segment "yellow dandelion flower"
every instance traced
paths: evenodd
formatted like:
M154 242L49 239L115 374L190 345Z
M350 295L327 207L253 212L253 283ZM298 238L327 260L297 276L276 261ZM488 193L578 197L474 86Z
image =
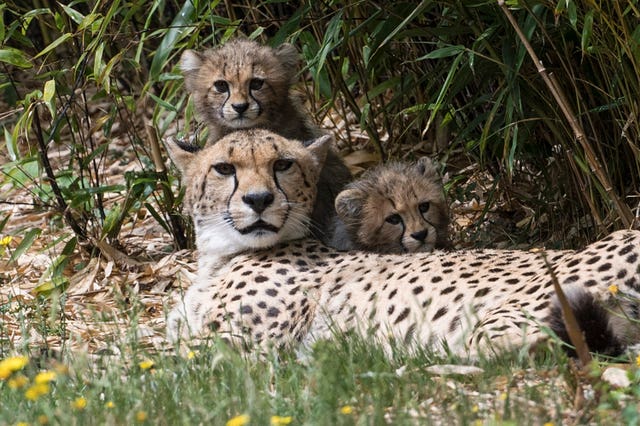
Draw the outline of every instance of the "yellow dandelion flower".
M505 401L506 400L508 396L506 392L504 392L499 395L499 399L502 401Z
M548 422L544 423L544 426L554 426L554 423L552 422Z
M17 376L8 380L8 384L9 388L14 389L19 389L25 386L29 383L29 379L23 375L17 375Z
M226 426L243 426L249 423L250 419L250 416L246 414L242 414L234 417L230 419L226 422Z
M471 410L473 413L477 413L479 411L479 407L478 405L474 405Z
M196 355L194 351L190 351L187 355L187 359L189 360L194 359Z
M612 284L608 287L608 291L613 295L615 295L617 294L619 290L617 285L616 284Z
M45 425L49 424L49 420L47 416L45 415L41 415L39 416L38 416L37 420L40 425Z
M12 236L6 236L0 239L0 246L7 246L11 243L12 239Z
M636 358L636 366L640 368L640 354L638 354Z
M283 416L285 417L279 416L272 416L270 420L270 424L274 426L283 425L287 425L291 423L292 421L292 417L290 416Z
M341 414L346 415L352 414L353 410L353 407L349 405L344 405L346 406L342 406L340 409Z
M115 405L113 401L108 401L105 405L106 408L111 409L115 407Z
M0 361L0 380L8 378L13 372L18 371L22 369L26 366L28 362L28 358L24 356L14 356Z
M148 414L144 411L138 411L135 416L136 420L138 423L142 423L146 421L148 417Z
M39 384L49 383L50 382L56 379L57 375L54 371L45 371L37 374L34 379L34 383Z
M29 423L25 422L18 422L14 425L17 426L29 426Z
M154 362L151 360L145 360L143 361L142 361L138 364L141 370L147 370L153 367L154 366Z
M72 407L77 410L83 410L86 408L87 404L87 400L83 397L77 397L72 403Z
M40 384L35 384L29 387L25 392L25 398L29 400L34 401L41 397L49 392L50 388L48 383L42 383Z

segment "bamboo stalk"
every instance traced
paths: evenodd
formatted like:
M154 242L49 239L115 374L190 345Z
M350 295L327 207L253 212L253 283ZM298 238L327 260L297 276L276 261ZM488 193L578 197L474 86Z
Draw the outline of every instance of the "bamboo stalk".
M498 4L513 27L535 65L539 73L558 104L563 114L571 127L575 137L583 149L588 165L598 180L613 203L620 219L626 228L630 228L633 224L634 218L630 209L618 196L613 187L607 174L603 169L596 153L588 142L584 131L576 117L565 95L553 74L548 73L543 63L539 58L506 5L504 0L498 0Z

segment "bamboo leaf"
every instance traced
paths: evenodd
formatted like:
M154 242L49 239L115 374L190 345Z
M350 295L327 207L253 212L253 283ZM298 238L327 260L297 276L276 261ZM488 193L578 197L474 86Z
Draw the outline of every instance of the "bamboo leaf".
M25 69L32 68L32 64L27 57L23 52L17 49L9 47L4 47L6 48L0 49L0 62L7 63Z
M54 118L56 116L56 112L55 108L54 99L56 91L56 87L55 80L51 79L46 82L44 86L43 95L43 100Z
M151 81L156 81L165 65L170 54L178 41L187 34L192 31L191 27L196 14L196 10L192 0L186 0L180 11L173 20L154 56L149 72Z
M42 56L50 52L60 45L68 40L74 36L70 33L65 33L50 44L44 49L34 57L34 59Z
M452 46L448 46L434 50L425 55L418 58L414 61L419 61L429 59L438 59L445 58L458 55L466 50L465 46L459 45Z
M63 5L65 4L60 3L60 5L67 14L74 22L80 26L81 26L85 18L85 16L76 10L69 6Z
M585 16L583 29L581 37L581 47L583 54L586 52L590 45L592 35L594 15L594 10L589 10Z
M18 245L11 255L9 262L13 262L15 261L30 248L41 232L41 229L37 228L33 228L26 232L22 240Z

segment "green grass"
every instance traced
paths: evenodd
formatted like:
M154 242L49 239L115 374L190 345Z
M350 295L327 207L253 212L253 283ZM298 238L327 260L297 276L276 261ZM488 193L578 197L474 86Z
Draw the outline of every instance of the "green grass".
M109 350L90 355L77 350L60 353L21 353L29 357L28 365L0 381L0 425L31 424L148 424L186 425L201 424L223 425L233 419L240 425L244 415L255 425L283 424L334 425L369 424L560 424L569 419L582 423L631 423L638 418L636 398L640 390L640 374L632 369L633 385L625 390L611 391L601 382L595 381L594 391L584 392L589 397L579 408L573 405L576 380L562 351L556 348L540 352L536 357L515 353L477 363L484 371L476 375L440 375L427 372L427 366L451 363L464 364L463 360L446 358L425 352L409 354L400 349L388 357L378 348L353 336L318 343L305 357L298 357L294 351L284 351L279 354L242 353L218 341L212 341L195 351L148 351L134 338L115 339ZM30 400L27 395L38 373L55 372L55 377L41 395Z

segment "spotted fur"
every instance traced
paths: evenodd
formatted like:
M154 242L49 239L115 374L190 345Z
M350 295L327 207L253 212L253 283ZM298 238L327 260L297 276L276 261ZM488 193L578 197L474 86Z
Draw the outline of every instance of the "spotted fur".
M442 180L433 162L425 156L413 163L394 162L378 166L365 172L361 177L346 186L336 199L336 208L337 214L332 246L341 249L358 249L382 253L398 253L422 251L428 252L436 248L448 248L448 228L449 216L442 185Z
M209 129L208 145L212 145L226 135L239 129L261 128L270 130L287 138L306 142L322 135L322 131L313 124L292 92L291 86L295 82L299 58L294 45L284 43L275 49L247 39L239 38L231 40L220 46L200 52L188 50L183 53L180 62L180 67L184 76L185 86L191 95L197 114ZM351 174L335 151L330 150L318 182L318 191L312 217L311 230L317 238L328 241L335 211L334 204L335 197L351 178Z
M540 253L510 250L477 250L389 255L361 252L338 252L315 240L297 239L303 235L300 216L310 209L309 198L313 196L316 162L322 161L323 140L316 141L305 151L299 144L265 133L249 133L229 137L202 154L196 164L187 161L183 171L187 197L197 228L200 268L198 279L172 311L168 319L168 335L172 341L217 334L238 345L258 344L268 346L312 345L318 339L332 338L337 333L353 331L387 346L393 342L408 347L420 346L462 355L491 354L495 351L535 344L546 338L545 330L557 319L552 279ZM626 318L638 319L640 288L640 231L617 231L579 251L545 251L548 261L568 296L577 301L576 294L586 294L606 310L607 337L623 345L640 342L638 326ZM245 236L227 220L210 219L219 211L233 210L238 210L237 222L249 227L263 219L283 230L292 219L298 232L286 233L264 228ZM287 203L273 202L263 217L247 206L242 194L265 192L267 187L286 195ZM293 165L291 178L283 179L273 168L284 152ZM237 171L234 176L216 176L211 168L220 163L230 163ZM220 258L220 248L225 250L226 258L212 267L209 258ZM297 215L286 214L292 205L301 207ZM617 284L618 292L615 296L607 289L612 284ZM219 241L234 241L232 248ZM252 154L260 149L260 160ZM264 143L269 136L273 139L272 144Z

